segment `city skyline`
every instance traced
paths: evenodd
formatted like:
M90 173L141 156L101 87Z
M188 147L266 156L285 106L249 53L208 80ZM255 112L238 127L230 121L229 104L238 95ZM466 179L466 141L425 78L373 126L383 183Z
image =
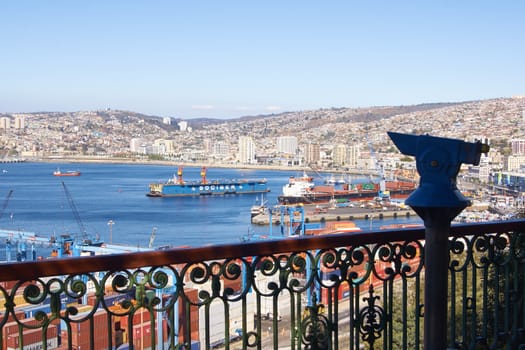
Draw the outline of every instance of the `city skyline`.
M521 19L525 4L508 0L495 3L486 1L412 3L379 1L364 4L332 0L321 4L301 1L250 3L232 1L187 3L160 1L145 3L134 1L104 2L100 1L80 2L55 1L47 3L27 0L0 3L0 35L4 53L0 59L0 113L28 113L40 111L77 111L110 108L185 119L204 117L227 119L244 116L338 107L356 107L466 101L523 95L525 50L521 44L525 24Z

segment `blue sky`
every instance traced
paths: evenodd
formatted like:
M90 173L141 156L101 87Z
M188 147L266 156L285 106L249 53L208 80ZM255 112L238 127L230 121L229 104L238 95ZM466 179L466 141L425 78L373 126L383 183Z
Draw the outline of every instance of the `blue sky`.
M188 119L198 117L232 118L242 116L336 107L357 107L461 101L525 95L525 2L513 0L485 1L296 1L276 0L254 1L127 1L106 0L73 1L5 0L0 2L0 112L73 111L108 108L129 110L147 114Z

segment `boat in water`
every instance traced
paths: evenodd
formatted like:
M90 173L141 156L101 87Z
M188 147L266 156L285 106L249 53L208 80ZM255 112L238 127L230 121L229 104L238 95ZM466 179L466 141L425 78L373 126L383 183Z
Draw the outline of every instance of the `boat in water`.
M333 185L316 185L312 177L305 173L300 177L290 177L288 183L283 186L282 193L278 198L279 204L297 204L301 203L305 204L312 203L346 202L350 201L399 198L405 198L415 189L417 184L415 182L391 180L382 180L378 183L373 182L358 184L343 184L340 189Z
M71 176L80 176L81 174L81 172L79 171L74 171L70 170L70 171L63 172L59 169L56 169L53 173L54 176L64 177Z
M185 181L182 176L183 168L179 166L176 176L164 182L149 184L149 191L146 195L150 197L167 197L202 196L227 195L252 194L266 193L270 191L268 187L266 179L258 179L254 180L248 179L228 179L208 180L206 177L207 170L204 166L201 170L201 179L196 181Z
M267 210L268 209L267 204L267 200L265 199L263 194L261 194L260 203L258 198L256 199L257 203L252 206L251 209L251 218L252 218L260 214L264 214Z

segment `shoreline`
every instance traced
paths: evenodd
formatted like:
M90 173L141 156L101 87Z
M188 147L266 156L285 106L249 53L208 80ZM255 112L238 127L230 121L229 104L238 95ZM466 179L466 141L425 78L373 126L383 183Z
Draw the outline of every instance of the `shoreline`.
M189 162L162 160L143 160L124 158L92 157L79 157L69 158L57 157L55 158L37 158L25 159L25 162L46 163L79 163L104 164L149 165L194 167L221 168L231 169L274 170L284 171L289 170L296 172L301 171L341 174L351 174L366 175L375 174L375 172L370 170L360 170L356 169L348 170L326 169L313 169L308 166L293 166L249 164L210 163L206 162Z

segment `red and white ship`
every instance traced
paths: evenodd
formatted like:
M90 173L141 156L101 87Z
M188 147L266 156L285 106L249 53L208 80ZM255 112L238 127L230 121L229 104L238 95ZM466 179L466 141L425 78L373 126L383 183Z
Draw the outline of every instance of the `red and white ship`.
M388 199L392 198L397 199L406 198L417 186L416 182L392 180L382 180L378 183L343 184L341 189L337 188L333 185L316 185L312 177L304 173L301 177L290 177L288 183L282 187L282 194L278 198L279 203L284 204L297 204L301 203L305 204L314 203L327 203L334 200L339 202L350 201L370 200L378 198L381 199Z

